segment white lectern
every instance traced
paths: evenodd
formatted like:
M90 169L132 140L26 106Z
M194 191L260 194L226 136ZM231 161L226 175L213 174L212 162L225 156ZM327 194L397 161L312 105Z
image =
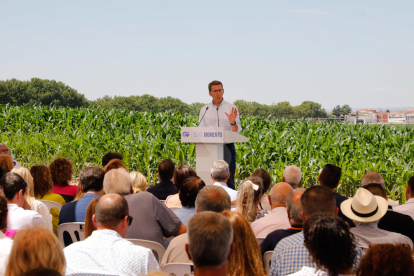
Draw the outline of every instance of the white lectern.
M197 175L208 185L213 184L210 174L212 165L215 161L224 159L224 149L223 147L225 143L247 142L248 138L232 131L226 130L222 127L181 127L181 143L196 143L196 167Z

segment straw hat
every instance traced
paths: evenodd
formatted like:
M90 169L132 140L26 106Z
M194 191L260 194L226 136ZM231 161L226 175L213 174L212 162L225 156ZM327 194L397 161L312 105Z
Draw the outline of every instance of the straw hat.
M354 197L346 200L341 203L340 208L344 215L353 220L359 222L371 222L376 221L383 217L387 211L388 207L388 203L383 197L375 196L365 188L359 188L356 193Z

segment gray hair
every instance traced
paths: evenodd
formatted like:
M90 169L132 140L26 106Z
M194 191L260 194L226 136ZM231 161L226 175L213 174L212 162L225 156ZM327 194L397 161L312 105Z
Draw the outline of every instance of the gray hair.
M207 186L200 190L196 198L195 205L199 212L210 211L221 213L222 211L231 209L231 200L229 194L222 187L218 186L211 185Z
M287 183L281 182L276 184L275 184L270 191L269 195L271 199L272 204L277 203L283 204L287 202L287 198L293 193L293 188Z
M380 184L382 187L383 189L385 186L385 182L383 177L379 174L380 173L368 171L363 177L361 183L363 187L369 184L375 183L376 184Z
M227 179L229 172L229 166L227 162L223 160L217 160L219 161L215 161L211 169L211 173L212 175L214 180L222 181Z
M284 171L283 172L284 181L289 184L295 189L299 184L301 180L302 173L300 168L294 165L289 165L291 166L286 167Z
M301 188L300 189L296 189L295 192L290 195L287 200L287 207L291 220L298 223L303 223L303 219L301 215L302 210L303 211L302 207L301 200L292 200L294 195L297 193L302 193L307 189Z
M128 172L123 168L119 168L117 169L113 169L104 174L105 175L103 183L103 188L106 194L112 193L119 194L129 194L131 193L132 183L132 179Z
M221 214L209 211L198 213L191 217L188 223L189 252L195 268L208 267L218 267L225 263L228 257L233 239L233 228L230 220Z

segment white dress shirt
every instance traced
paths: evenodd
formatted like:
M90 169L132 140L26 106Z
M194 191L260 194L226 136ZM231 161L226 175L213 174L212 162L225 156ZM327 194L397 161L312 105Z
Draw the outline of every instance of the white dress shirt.
M237 107L228 102L223 99L223 100L218 108L211 102L205 106L200 110L199 119L200 122L199 127L224 127L225 130L231 131L231 125L226 113L230 115L232 109ZM236 118L235 121L238 126L237 134L242 130L240 122L239 113ZM208 110L206 110L208 106Z
M13 240L6 236L5 235L1 230L0 232L0 276L2 276L6 273L5 272L8 262L8 258L10 254L11 249L13 244Z
M66 271L65 275L85 275L89 274L94 275L128 275L143 276L147 274L151 271L158 271L159 267L158 263L153 253L150 249L135 245L129 241L122 238L115 230L94 230L92 235L83 241L77 242L70 245L64 249L66 261Z
M256 237L257 238L266 238L267 235L272 232L279 229L287 229L291 227L288 217L287 212L287 207L277 207L272 209L269 215L268 215L253 222L251 226Z
M414 198L410 198L405 204L397 206L398 207L393 207L393 211L408 215L412 217L414 220Z
M226 183L222 182L215 182L213 185L222 187L229 195L232 202L233 201L237 200L237 198L238 192L228 187Z
M14 230L19 230L25 228L29 228L40 227L47 228L40 214L32 210L25 210L16 204L7 204L8 211L7 228Z
M49 211L49 210L46 205L42 202L33 198L32 199L33 201L32 210L40 214L42 218L45 223L45 228L50 229L48 230L53 231L52 222L52 216Z

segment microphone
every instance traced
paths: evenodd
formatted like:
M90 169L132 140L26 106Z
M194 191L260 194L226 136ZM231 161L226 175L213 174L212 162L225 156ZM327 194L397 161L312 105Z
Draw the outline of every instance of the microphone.
M209 108L210 107L207 107L204 113L197 126L198 127L203 119L206 113Z
M219 126L219 116L218 109L219 111L218 107L216 107L217 113L217 118L218 128Z

